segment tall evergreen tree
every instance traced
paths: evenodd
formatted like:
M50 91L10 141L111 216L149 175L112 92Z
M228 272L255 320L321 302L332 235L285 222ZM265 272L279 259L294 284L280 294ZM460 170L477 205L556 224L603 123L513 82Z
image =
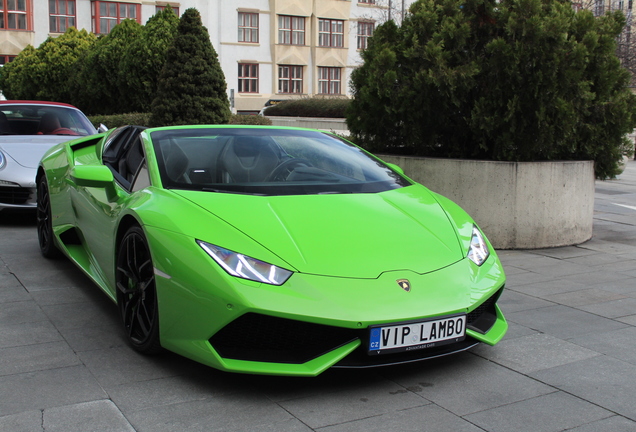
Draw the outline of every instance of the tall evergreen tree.
M404 105L395 99L401 96L398 87L403 81L399 76L402 72L401 66L403 62L398 45L400 36L396 24L392 21L387 21L384 25L378 26L368 44L368 48L361 53L364 65L354 70L351 76L351 88L354 98L347 112L347 121L349 130L355 135L364 140L365 147L372 151L401 148L407 141L405 128L398 127Z
M202 24L200 13L194 7L185 11L180 19L176 36L166 55L166 62L159 77L157 94L152 104L151 124L155 126L187 124L223 124L228 122L230 117L229 103L226 92L226 82L215 51L211 43L208 31Z
M157 91L158 78L165 63L167 49L172 43L176 34L179 19L171 8L167 7L149 19L143 27L140 36L134 39L127 46L120 64L121 77L123 81L120 85L126 89L124 96L128 112L150 112L151 104Z
M74 76L74 81L80 84L75 95L74 103L86 112L92 114L108 114L123 113L131 111L127 105L127 94L128 88L125 84L126 77L120 66L128 46L142 34L142 25L131 19L126 19L114 27L109 34L99 37L95 45L78 63L78 67Z

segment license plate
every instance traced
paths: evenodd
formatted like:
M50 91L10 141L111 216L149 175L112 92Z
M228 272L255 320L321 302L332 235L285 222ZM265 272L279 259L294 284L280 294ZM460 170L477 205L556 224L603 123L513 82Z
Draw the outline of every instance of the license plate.
M440 345L462 341L465 337L466 314L432 320L406 323L396 325L374 326L370 328L369 350L368 354L373 355L415 350L435 347Z

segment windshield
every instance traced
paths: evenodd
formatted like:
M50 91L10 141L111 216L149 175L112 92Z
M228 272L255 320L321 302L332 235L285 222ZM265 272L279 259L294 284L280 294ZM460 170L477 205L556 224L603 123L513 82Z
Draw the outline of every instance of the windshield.
M316 131L267 128L252 128L202 127L165 129L151 132L150 136L155 150L162 181L165 188L266 195L294 195L336 193L375 193L410 185L407 180L379 161L369 156L359 148L333 136Z
M81 111L70 107L63 107L52 105L14 104L0 104L0 135L58 135L81 136L91 135L97 133L94 127Z

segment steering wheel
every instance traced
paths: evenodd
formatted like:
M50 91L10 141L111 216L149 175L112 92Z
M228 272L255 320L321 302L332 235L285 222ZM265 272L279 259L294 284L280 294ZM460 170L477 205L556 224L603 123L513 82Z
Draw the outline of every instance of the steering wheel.
M309 167L313 165L305 159L297 159L293 158L284 161L274 168L272 172L268 176L265 181L285 181L290 174L298 167L304 166L305 167Z

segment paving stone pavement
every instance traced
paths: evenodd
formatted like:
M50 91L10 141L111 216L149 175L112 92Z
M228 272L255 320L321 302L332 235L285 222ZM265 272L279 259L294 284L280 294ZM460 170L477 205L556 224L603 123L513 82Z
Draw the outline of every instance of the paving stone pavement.
M496 347L480 346L462 354L404 366L364 370L331 370L316 378L307 379L237 375L219 372L170 353L149 359L130 351L121 335L115 306L67 261L49 262L39 255L33 217L0 215L0 431L14 432L239 431L454 431L524 431L636 431L636 208L636 161L629 161L626 171L615 180L596 183L594 237L582 245L550 249L499 251L509 279L500 303L511 327L507 335Z

